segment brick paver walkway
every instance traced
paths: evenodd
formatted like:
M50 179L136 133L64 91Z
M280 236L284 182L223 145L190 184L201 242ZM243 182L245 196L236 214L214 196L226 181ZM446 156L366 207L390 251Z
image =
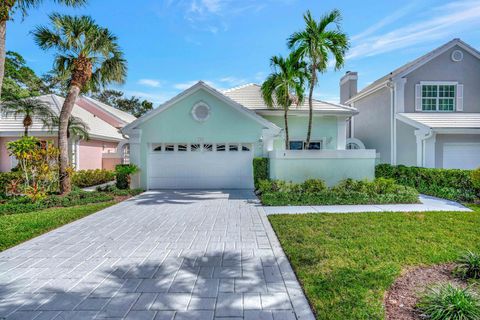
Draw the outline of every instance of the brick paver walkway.
M0 319L177 319L286 319L314 319L311 311L292 270L281 249L262 208L255 203L255 198L251 191L211 192L204 191L164 192L147 192L135 199L129 200L0 253Z

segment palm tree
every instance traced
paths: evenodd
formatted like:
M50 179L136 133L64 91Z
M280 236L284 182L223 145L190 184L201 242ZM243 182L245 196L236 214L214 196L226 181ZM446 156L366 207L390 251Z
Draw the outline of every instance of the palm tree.
M5 68L6 40L6 34L7 22L12 16L15 11L19 11L25 16L28 10L32 8L36 7L41 4L42 0L1 0L0 3L0 97L1 93ZM69 6L81 6L86 4L87 0L55 0L55 2Z
M34 98L25 98L27 99L22 99L7 101L1 104L1 108L2 114L7 117L10 116L14 116L16 120L16 118L20 116L23 117L24 136L28 136L29 128L33 123L33 119L37 118L41 121L49 121L54 115L49 105L41 100Z
M54 65L56 71L61 75L68 75L69 79L68 92L60 113L58 135L60 154L60 190L63 195L71 190L70 178L68 174L68 121L77 98L81 92L95 91L112 82L123 83L126 77L127 68L125 60L117 42L117 38L108 29L98 26L93 19L87 16L76 17L54 14L49 17L54 28L39 27L33 32L36 42L42 49L46 50L54 48L58 52Z
M89 133L90 127L80 118L71 115L68 121L68 125L67 138L75 137L82 140L89 140ZM58 116L54 116L49 119L43 122L45 127L51 132L58 129L60 120Z
M304 82L307 76L305 68L306 66L304 62L299 61L298 57L295 53L291 53L286 59L280 56L273 56L271 59L271 66L273 71L267 78L261 87L262 96L266 105L270 108L277 106L283 107L284 113L285 139L285 146L288 150L289 148L288 110L293 103L294 104L298 105L303 102L304 94Z
M349 47L349 43L347 35L340 30L340 23L342 18L340 11L335 9L321 18L320 21L316 22L309 11L304 14L304 18L306 26L304 30L293 34L289 38L287 44L290 49L294 49L300 57L308 62L309 78L309 94L308 98L309 104L309 114L308 129L306 143L308 149L310 141L312 128L313 108L313 91L318 82L318 72L325 72L327 68L329 60L329 56L333 55L335 62L335 71L344 66L344 56ZM332 24L336 27L333 29L328 29Z

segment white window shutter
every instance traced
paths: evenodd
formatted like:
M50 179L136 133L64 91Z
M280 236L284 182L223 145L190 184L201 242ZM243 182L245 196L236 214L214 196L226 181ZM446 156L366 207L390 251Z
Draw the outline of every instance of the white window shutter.
M463 84L459 84L457 85L456 100L456 111L463 111Z
M415 87L415 111L422 111L422 91L421 84L416 84Z

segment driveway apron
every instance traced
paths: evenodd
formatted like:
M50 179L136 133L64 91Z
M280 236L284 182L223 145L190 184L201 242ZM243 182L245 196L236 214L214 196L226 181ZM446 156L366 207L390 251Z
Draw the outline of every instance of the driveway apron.
M235 319L315 319L300 286L261 207L252 192L247 190L226 191L151 191L50 232L13 248L0 253L0 319Z

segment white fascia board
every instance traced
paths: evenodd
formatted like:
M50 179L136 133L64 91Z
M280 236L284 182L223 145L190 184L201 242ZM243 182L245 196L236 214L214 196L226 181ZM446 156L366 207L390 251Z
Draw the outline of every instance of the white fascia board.
M341 116L350 117L358 114L359 113L356 109L351 111L324 111L314 110L313 112L314 116L318 116L322 117L329 116ZM257 109L253 111L260 115L283 115L284 111L280 109L264 110L266 109ZM289 109L288 115L301 116L309 116L309 110L301 110Z
M347 105L357 101L383 88L388 86L388 83L390 83L390 80L386 80L382 82L373 87L368 90L364 92L361 92L355 96L345 102Z
M269 121L256 114L255 112L243 106L201 81L199 82L179 94L166 102L157 108L147 113L121 129L122 133L128 133L134 128L169 108L179 101L186 98L201 89L205 89L214 96L249 117L253 120L261 124L265 127L274 130L280 131L282 129Z
M431 128L419 122L413 120L400 114L396 114L395 117L396 119L401 121L420 130L430 130Z

